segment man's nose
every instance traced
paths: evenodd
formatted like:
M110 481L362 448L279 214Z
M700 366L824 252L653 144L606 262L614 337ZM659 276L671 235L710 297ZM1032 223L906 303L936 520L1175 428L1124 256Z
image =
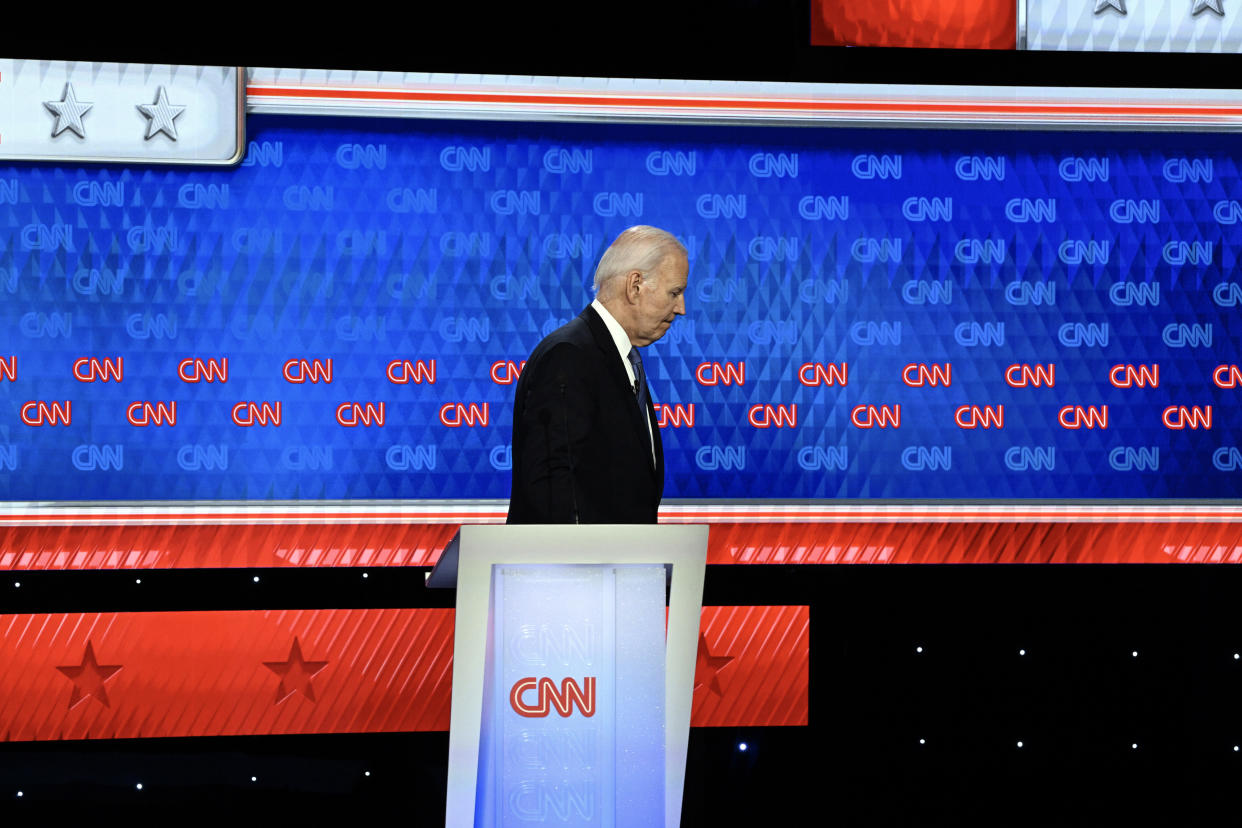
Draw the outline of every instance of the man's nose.
M685 302L684 293L678 296L676 306L674 310L676 315L685 315L686 312L685 307Z

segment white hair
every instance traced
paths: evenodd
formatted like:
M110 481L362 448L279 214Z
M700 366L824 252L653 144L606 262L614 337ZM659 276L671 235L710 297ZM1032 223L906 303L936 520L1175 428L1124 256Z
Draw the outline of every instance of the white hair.
M670 256L678 255L688 258L686 248L675 236L664 230L649 225L639 225L628 228L617 237L601 257L594 274L594 288L597 295L611 281L630 272L640 271L643 281Z

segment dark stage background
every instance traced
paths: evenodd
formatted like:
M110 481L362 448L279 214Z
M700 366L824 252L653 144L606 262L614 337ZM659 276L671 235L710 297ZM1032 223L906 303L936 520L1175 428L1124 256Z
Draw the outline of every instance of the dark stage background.
M692 728L683 825L736 824L756 818L801 825L805 815L825 824L1027 824L1213 824L1212 816L1230 813L1242 761L1241 664L1236 604L1242 576L1233 565L1147 565L709 566L704 604L809 604L812 638L810 725L804 728ZM117 807L137 819L223 805L243 810L267 806L305 815L338 808L361 816L401 811L412 825L441 823L446 773L447 732L23 743L0 744L5 808L32 818L68 803ZM363 581L356 570L211 570L144 573L141 588L128 573L25 573L19 593L5 584L3 612L336 607L449 606L452 594L423 589L424 568L385 568Z

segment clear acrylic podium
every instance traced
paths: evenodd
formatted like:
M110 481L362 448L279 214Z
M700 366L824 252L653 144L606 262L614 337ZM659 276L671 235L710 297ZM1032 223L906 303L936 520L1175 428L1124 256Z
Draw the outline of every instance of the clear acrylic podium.
M609 828L679 826L709 527L684 525L473 525L462 527L428 578L428 587L457 588L446 824L452 828L528 825L533 822Z

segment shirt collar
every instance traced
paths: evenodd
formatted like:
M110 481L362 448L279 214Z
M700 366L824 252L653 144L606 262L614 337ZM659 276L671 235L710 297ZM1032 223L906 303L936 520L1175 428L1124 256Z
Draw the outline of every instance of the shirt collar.
M620 324L605 307L596 299L590 304L600 316L608 330L621 357L629 368L628 355L633 347L626 332Z

